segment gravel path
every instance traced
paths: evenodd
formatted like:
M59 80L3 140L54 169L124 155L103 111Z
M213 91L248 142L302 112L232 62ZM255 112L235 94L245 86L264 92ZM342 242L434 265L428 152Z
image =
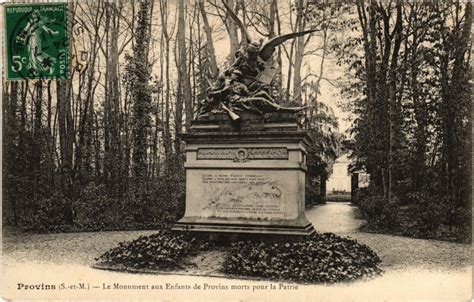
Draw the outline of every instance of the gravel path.
M155 231L134 231L100 232L69 233L47 234L24 234L8 229L3 232L3 255L5 259L4 264L9 265L13 263L23 262L28 263L33 260L34 261L46 264L61 264L84 265L90 266L94 262L94 258L99 256L109 249L116 246L118 242L132 240L137 238L141 235L149 235L157 232Z
M418 239L406 237L389 235L367 233L359 231L360 226L365 222L356 218L361 216L357 207L353 206L350 203L330 202L324 205L315 207L306 212L307 217L311 221L318 232L332 232L345 237L350 237L369 246L378 254L382 261L382 268L385 270L402 270L408 268L417 268L437 271L454 270L458 270L470 265L471 261L471 249L470 245L434 240Z
M296 285L262 281L221 278L208 278L196 276L135 274L97 270L90 267L95 258L121 241L134 239L141 235L147 235L155 232L151 231L104 232L60 234L26 234L7 229L3 231L3 264L2 297L7 298L90 298L103 299L108 298L135 299L148 298L157 300L219 300L240 301L245 300L300 301L324 300L328 301L367 300L406 300L423 299L438 300L447 299L455 301L470 300L472 289L471 249L469 245L429 240L415 239L395 236L363 233L357 230L363 222L358 219L357 209L346 203L330 203L308 210L307 215L319 232L333 232L339 235L351 237L369 246L377 252L382 260L383 275L374 279L328 285ZM113 283L129 285L138 284L160 285L166 287L166 283L182 285L201 286L201 290L119 290L106 290L102 287ZM82 282L101 288L87 290L51 291L18 290L18 283L31 284L74 284ZM271 284L275 285L277 289L271 289ZM202 290L207 285L208 290Z

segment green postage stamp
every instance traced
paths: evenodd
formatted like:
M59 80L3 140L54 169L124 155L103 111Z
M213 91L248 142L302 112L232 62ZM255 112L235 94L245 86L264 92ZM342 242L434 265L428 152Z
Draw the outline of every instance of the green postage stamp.
M41 3L33 4L29 3L27 4L6 4L4 8L5 14L6 71L5 73L8 80L62 79L68 78L69 69L68 46L69 48L67 18L67 3Z

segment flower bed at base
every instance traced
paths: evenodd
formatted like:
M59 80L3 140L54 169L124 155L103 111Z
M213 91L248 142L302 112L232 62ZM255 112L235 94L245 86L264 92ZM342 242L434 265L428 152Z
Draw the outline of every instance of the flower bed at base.
M248 242L238 242L233 244L229 256L224 263L224 272L247 276L258 276L270 279L285 280L305 282L334 282L354 280L363 277L369 277L374 276L382 272L378 267L381 261L374 251L365 245L358 243L354 240L340 237L331 233L316 234L301 242L289 243L276 243L272 244Z
M111 249L96 259L96 265L102 267L120 267L124 269L171 269L179 266L182 259L187 256L207 249L213 244L192 237L186 234L176 234L169 231L164 231L148 236L141 236L137 239L129 242L120 242L117 247Z
M218 260L214 259L216 265L212 272L206 271L202 275L227 275L273 280L313 283L326 282L331 283L358 279L364 277L373 277L383 272L378 266L381 261L374 251L365 245L361 244L354 240L340 237L331 233L316 234L300 242L269 243L252 241L240 241L226 247L218 247L201 239L197 239L188 234L175 234L171 232L165 231L160 233L148 236L142 236L130 242L122 242L116 247L96 258L95 268L137 272L144 272L151 273L187 271L186 266L195 265L189 260L191 256L202 255L211 255L224 258ZM216 253L208 253L215 249L220 251ZM199 262L203 261L202 256Z

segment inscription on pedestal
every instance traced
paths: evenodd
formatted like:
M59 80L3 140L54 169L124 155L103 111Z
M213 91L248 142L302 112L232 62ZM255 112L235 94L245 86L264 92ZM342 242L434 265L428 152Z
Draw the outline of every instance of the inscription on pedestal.
M182 137L186 144L186 207L184 215L175 225L174 230L184 230L229 240L245 238L247 233L263 240L269 235L281 235L286 240L287 236L305 236L314 233L314 228L304 215L305 183L305 175L304 158L309 137L302 131L287 129L283 131L269 129L249 132L240 128L238 133L233 129L218 128L220 130L193 130ZM271 124L279 125L287 120L275 120ZM221 122L209 121L221 128Z
M288 150L285 148L199 148L197 152L197 160L222 160L231 159L237 161L243 161L255 159L288 159Z
M205 173L201 175L201 181L205 189L208 202L202 209L211 216L234 218L238 217L253 218L282 218L284 214L281 208L281 202L284 193L282 187L275 181L263 175L248 173Z

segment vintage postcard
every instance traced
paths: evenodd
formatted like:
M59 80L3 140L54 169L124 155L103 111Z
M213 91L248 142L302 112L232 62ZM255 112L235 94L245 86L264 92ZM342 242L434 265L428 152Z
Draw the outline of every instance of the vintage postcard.
M264 0L254 1L232 0L189 1L185 0L32 0L28 1L5 1L0 5L2 44L2 258L0 290L2 300L57 300L256 301L395 301L435 300L466 301L472 299L471 114L472 68L472 1L359 0L355 1Z

